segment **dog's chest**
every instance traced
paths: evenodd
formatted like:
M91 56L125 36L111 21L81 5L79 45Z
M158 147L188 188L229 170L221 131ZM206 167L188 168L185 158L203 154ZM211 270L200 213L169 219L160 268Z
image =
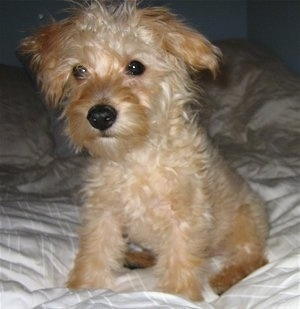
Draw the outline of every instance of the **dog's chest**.
M172 220L176 212L181 205L185 205L192 204L191 201L193 194L191 194L191 186L190 182L191 178L185 175L184 171L179 168L174 168L164 164L157 164L157 161L150 157L146 164L133 163L127 166L122 175L123 180L120 195L122 209L121 210L125 224L132 229L142 230L148 230L152 233L159 229L166 227Z
M170 181L169 176L161 171L150 171L146 168L139 170L134 170L127 180L124 189L124 194L122 194L123 202L123 206L122 213L124 221L124 227L131 241L138 243L148 248L153 248L153 242L162 234L164 229L169 225L172 220L173 214L173 205L170 196L171 188L174 184Z
M158 168L154 166L135 166L135 167L127 171L124 181L124 192L123 196L124 200L124 214L128 220L145 220L158 219L158 217L163 216L170 212L172 209L171 204L169 200L170 192L174 190L176 182L173 174L173 179L169 172L166 171L162 168Z

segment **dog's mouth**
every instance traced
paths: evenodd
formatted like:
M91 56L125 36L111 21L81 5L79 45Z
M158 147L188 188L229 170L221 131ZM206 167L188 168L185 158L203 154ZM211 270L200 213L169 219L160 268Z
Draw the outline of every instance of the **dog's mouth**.
M106 131L102 131L101 134L101 138L107 139L115 137L110 133L112 132Z

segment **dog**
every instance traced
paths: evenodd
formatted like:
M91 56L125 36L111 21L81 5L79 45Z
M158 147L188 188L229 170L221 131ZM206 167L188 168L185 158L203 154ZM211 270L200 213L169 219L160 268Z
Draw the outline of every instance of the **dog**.
M85 175L84 195L85 201L82 226L79 238L79 250L66 285L71 289L92 288L114 288L115 272L122 268L125 260L141 267L154 265L153 271L157 279L157 290L180 295L199 301L203 299L203 286L208 282L217 294L221 294L248 274L267 263L265 247L268 230L268 221L263 201L252 191L243 179L229 168L210 141L205 130L197 122L189 106L198 100L198 87L191 77L194 72L204 70L216 75L222 53L202 35L188 26L169 10L162 7L139 7L135 1L98 1L77 7L69 18L46 25L21 42L19 52L29 60L29 66L34 74L48 104L61 110L66 122L66 132L77 151L84 149L90 153L91 159ZM141 252L132 253L127 250L127 239L145 249ZM219 258L220 264L217 270L212 270L210 263L212 257Z

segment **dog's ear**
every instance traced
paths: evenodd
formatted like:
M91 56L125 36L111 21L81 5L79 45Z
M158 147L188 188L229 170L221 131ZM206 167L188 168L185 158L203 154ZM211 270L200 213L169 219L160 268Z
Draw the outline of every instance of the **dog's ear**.
M69 77L69 73L64 68L63 58L61 54L64 44L67 44L66 28L68 28L67 22L53 22L53 23L40 29L34 34L22 40L18 49L17 50L17 54L20 60L30 69L41 88L47 102L49 104L56 107L64 97L65 93L65 86Z
M209 69L213 74L215 76L217 72L219 60L221 56L220 50L209 42L204 36L186 25L181 21L180 21L176 15L171 13L166 8L146 8L141 11L142 16L141 21L145 27L148 27L154 30L154 34L160 45L168 52L178 58L183 60L190 67L197 70L202 69Z

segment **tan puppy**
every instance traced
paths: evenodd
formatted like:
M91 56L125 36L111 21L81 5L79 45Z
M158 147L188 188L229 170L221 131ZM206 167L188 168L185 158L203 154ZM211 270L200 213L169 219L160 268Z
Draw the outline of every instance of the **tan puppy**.
M86 175L85 194L85 213L80 237L79 250L67 285L71 288L114 288L114 272L122 267L127 246L124 234L133 242L152 252L156 259L154 270L158 280L157 290L181 294L196 300L202 299L202 286L208 280L217 293L221 293L254 270L266 263L264 250L268 229L267 220L263 203L240 177L231 171L209 142L205 133L195 122L187 106L196 100L196 88L189 75L191 70L207 69L216 74L220 52L200 34L186 26L165 8L151 8L137 9L134 0L115 5L111 2L98 1L90 5L77 9L71 17L42 28L34 35L25 39L21 44L21 52L31 58L30 65L49 104L62 107L67 123L67 133L78 150L86 148L93 157ZM210 256L220 256L223 265L216 274L209 271Z

